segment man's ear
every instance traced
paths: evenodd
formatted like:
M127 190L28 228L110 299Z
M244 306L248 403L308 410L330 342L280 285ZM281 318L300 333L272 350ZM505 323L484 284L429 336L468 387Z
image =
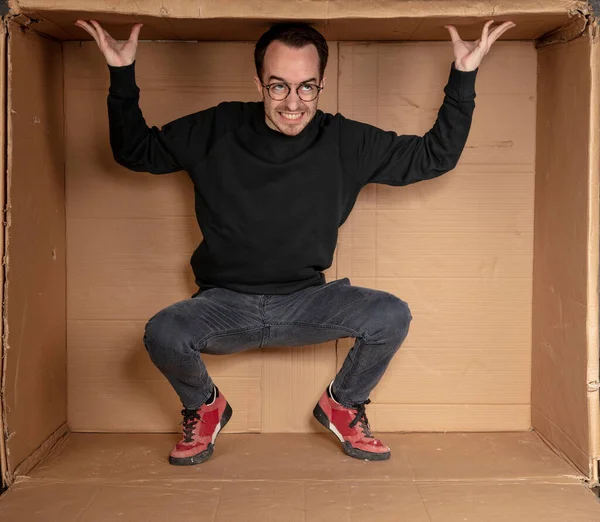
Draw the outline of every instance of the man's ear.
M263 92L263 88L261 80L257 77L259 76L254 76L254 80L257 87L258 92L262 95Z

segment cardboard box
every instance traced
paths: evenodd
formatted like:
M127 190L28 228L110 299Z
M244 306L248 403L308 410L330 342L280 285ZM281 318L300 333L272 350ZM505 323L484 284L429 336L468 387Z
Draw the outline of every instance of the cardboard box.
M455 172L402 189L372 184L362 192L349 220L342 227L334 265L326 272L329 280L348 276L354 284L392 291L410 304L415 317L409 338L372 396L369 417L377 432L473 432L469 438L455 439L458 455L492 432L503 432L510 437L505 459L525 440L542 440L574 467L589 487L597 486L600 454L598 317L599 225L598 193L600 124L597 20L591 3L564 0L488 2L447 1L269 0L254 4L220 0L179 1L21 0L7 3L1 43L2 119L5 223L4 236L2 382L2 475L5 486L14 486L54 449L76 439L83 461L98 439L84 433L177 433L180 405L173 391L149 360L142 344L143 326L151 314L195 291L187 260L201 237L194 220L191 184L184 173L158 177L126 171L114 162L108 143L106 104L109 71L90 36L72 25L77 18L97 19L117 38L125 38L133 22L144 22L136 67L142 108L148 124L158 125L225 100L255 100L252 53L254 40L275 20L300 19L313 22L329 40L331 55L320 108L402 133L422 134L430 128L440 104L453 53L443 24L454 23L465 40L477 38L486 19L513 20L518 26L495 44L479 71L474 122L467 147ZM289 434L268 436L258 454L280 439L321 431L311 417L312 407L351 347L346 340L298 349L256 350L225 358L206 357L209 370L237 411L225 432ZM107 436L108 446L137 435ZM485 480L514 475L498 475L490 468Z

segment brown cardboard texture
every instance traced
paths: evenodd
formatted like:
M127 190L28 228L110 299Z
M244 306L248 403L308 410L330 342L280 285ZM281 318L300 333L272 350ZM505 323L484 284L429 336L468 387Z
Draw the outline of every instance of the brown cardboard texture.
M571 17L590 14L587 2L572 0L512 0L507 2L438 0L423 2L408 0L380 0L376 2L365 2L361 0L314 0L243 2L229 0L165 1L159 0L106 2L102 0L8 0L14 12L32 22L37 31L62 40L91 39L87 33L72 24L79 18L95 18L102 21L108 30L117 38L125 38L133 22L145 23L144 38L152 40L256 40L272 21L301 19L313 22L329 40L387 40L398 41L447 40L444 23L460 24L464 38L475 39L480 35L480 20L490 17L514 20L518 25L506 38L517 40L536 39L569 23Z
M584 469L591 453L595 454L594 442L590 429L598 423L597 387L589 388L598 377L597 331L587 325L595 325L597 316L597 236L598 222L597 199L597 154L593 147L597 128L590 124L597 105L597 97L593 97L595 78L589 65L592 47L584 38L567 43L541 49L539 55L539 90L537 137L537 163L533 313L533 355L532 410L533 426ZM582 346L578 352L574 346Z
M22 461L67 420L66 400L65 257L65 198L64 169L62 56L60 43L41 38L33 33L13 27L9 40L8 107L8 152L6 265L8 277L5 290L5 345L6 367L4 397L8 456L11 470Z
M3 144L1 198L5 198L2 372L2 477L9 490L0 499L0 520L159 520L202 512L208 520L397 520L599 520L600 506L587 489L598 484L600 449L598 318L600 121L597 22L588 3L567 0L490 2L381 0L376 2L330 0L241 2L12 0L0 42L0 71ZM275 20L303 19L313 22L329 39L330 57L320 109L401 133L423 135L434 123L453 56L445 24L455 23L464 39L475 39L488 18L517 21L517 27L496 43L478 71L475 117L465 150L456 170L435 180L402 187L367 185L340 231L334 263L326 272L327 281L348 277L353 284L391 292L408 302L414 317L408 339L373 392L367 410L372 427L394 450L390 461L370 464L345 457L335 439L312 418L312 407L345 359L352 338L306 347L257 349L226 357L204 356L210 374L235 409L209 463L184 469L168 465L166 455L178 437L181 405L171 386L151 362L143 345L143 327L154 313L196 291L188 259L202 237L195 221L192 184L184 172L159 177L129 171L115 163L109 143L106 98L109 82L106 63L87 34L72 25L77 18L96 19L117 37L124 37L135 20L144 23L135 67L146 123L156 126L227 100L259 100L253 81L253 40Z

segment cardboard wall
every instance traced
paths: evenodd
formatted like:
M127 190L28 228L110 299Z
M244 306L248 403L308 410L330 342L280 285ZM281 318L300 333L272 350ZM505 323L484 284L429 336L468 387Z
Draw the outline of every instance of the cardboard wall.
M531 43L500 43L486 59L478 74L476 106L472 131L457 170L439 179L402 188L371 184L361 193L361 200L342 229L338 249L338 277L348 276L357 284L390 291L410 303L414 318L408 339L373 394L372 423L381 430L518 430L530 427L530 341L536 85L536 52ZM431 127L440 104L452 56L451 47L438 43L341 45L340 51L339 109L345 116L403 133L422 134ZM347 350L338 351L339 365Z
M459 169L444 178L402 189L382 186L367 187L341 233L336 264L328 272L328 279L349 276L354 283L392 291L410 303L415 317L408 342L375 393L370 421L377 430L522 430L530 427L530 344L536 80L536 52L530 43L498 43L480 71L476 114L471 137ZM69 424L74 431L177 431L179 404L174 392L148 359L142 344L143 325L154 312L194 292L188 259L200 238L193 216L192 186L184 173L159 177L127 171L114 163L108 144L106 106L108 71L94 44L64 43L65 73L68 275ZM424 133L433 124L453 57L448 44L340 44L331 43L332 54L321 108L401 132ZM305 348L259 350L226 357L207 357L209 370L236 410L227 431L309 431L317 428L311 417L312 408L349 348L342 342ZM257 95L252 80L252 43L142 43L138 57L138 81L142 90L142 108L149 124L157 125L224 100L253 100Z
M596 453L590 433L597 432L597 412L589 411L590 401L598 391L587 387L598 379L597 329L590 326L597 325L598 199L598 177L597 152L593 149L598 129L590 125L598 101L592 94L591 46L587 37L572 42L541 49L539 55L539 98L537 122L537 156L533 306L533 349L532 410L533 426L583 471L590 473L590 457Z
M8 173L7 256L7 289L5 337L6 373L4 387L9 463L12 470L66 422L66 392L65 219L62 56L60 44L13 27L9 37L8 141Z

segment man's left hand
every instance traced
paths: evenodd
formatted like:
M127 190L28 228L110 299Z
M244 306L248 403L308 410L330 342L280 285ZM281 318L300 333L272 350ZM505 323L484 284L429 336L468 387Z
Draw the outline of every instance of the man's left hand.
M473 71L478 68L483 58L489 51L492 45L502 34L516 25L512 21L505 22L494 28L490 33L490 28L494 22L489 20L485 25L482 32L481 38L473 42L466 42L461 39L457 30L454 26L449 25L445 26L448 30L452 40L455 58L455 68L461 71Z

